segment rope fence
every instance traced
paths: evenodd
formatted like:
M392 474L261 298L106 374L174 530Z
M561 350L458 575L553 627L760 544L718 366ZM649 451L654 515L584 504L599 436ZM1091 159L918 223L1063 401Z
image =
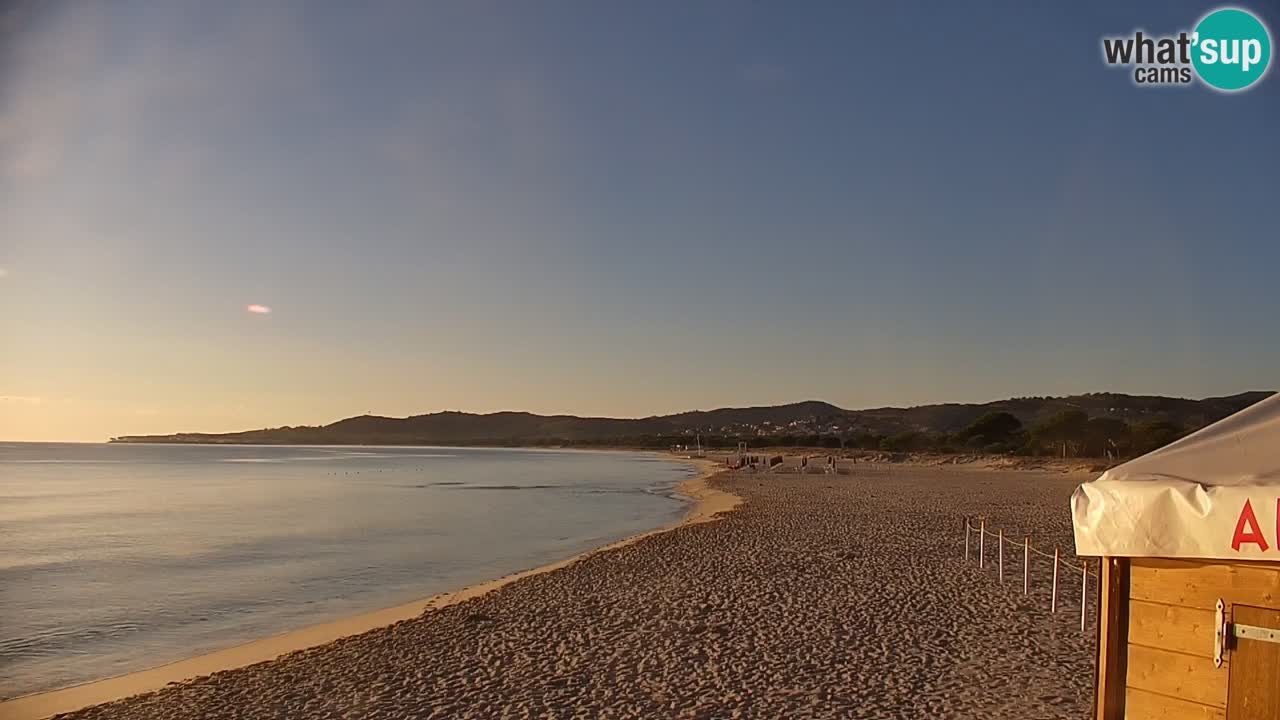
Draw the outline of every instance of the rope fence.
M1098 579L1097 560L1091 569L1089 558L1075 558L1080 564L1064 559L1060 546L1054 546L1051 553L1033 545L1030 536L1023 536L1023 543L1009 542L1003 528L992 531L987 529L986 518L964 516L964 561L969 564L976 544L978 568L985 570L988 563L987 540L995 545L995 567L998 585L1005 586L1006 577L1006 545L1015 554L1020 550L1022 554L1022 593L1030 597L1032 589L1032 557L1037 556L1051 562L1052 573L1049 599L1050 613L1055 615L1059 612L1066 585L1073 581L1072 573L1078 573L1080 593L1080 631L1086 633L1089 625L1090 578ZM839 458L833 455L792 457L777 455L744 453L724 460L727 468L749 473L778 474L860 474L892 476L897 471L911 471L911 468L900 468L891 463Z
M978 518L978 524L974 525L971 518L966 516L964 520L965 531L964 546L964 558L966 563L971 562L971 539L976 533L977 559L979 569L985 569L987 564L987 538L995 540L997 575L998 583L1003 586L1005 582L1005 552L1006 540L1003 527L993 533L986 528L986 518ZM1024 536L1024 541L1020 545L1022 551L1023 595L1031 595L1031 559L1033 554L1052 560L1052 580L1050 600L1050 612L1055 615L1058 611L1062 575L1078 569L1062 559L1060 547L1055 546L1051 554L1032 546L1030 536ZM1090 568L1088 559L1081 559L1078 568L1080 576L1080 628L1082 633L1088 629L1088 601L1089 577L1098 578L1097 571ZM1015 542L1012 547L1018 548L1019 544Z

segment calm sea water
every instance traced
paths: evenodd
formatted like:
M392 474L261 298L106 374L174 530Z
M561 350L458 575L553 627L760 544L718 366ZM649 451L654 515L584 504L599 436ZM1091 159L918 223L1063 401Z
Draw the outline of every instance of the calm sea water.
M495 449L113 445L0 443L0 697L12 697L134 671L308 625L393 605L559 559L603 543L668 523L683 511L674 486L695 471L685 464L640 454Z

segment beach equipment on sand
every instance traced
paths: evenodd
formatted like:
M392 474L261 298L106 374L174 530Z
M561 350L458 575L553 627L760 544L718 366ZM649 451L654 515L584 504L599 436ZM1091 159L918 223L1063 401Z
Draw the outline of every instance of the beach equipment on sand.
M1158 450L1111 469L1076 489L1071 502L1077 556L1100 556L1096 717L1101 720L1141 717L1253 720L1280 718L1280 395L1273 396Z

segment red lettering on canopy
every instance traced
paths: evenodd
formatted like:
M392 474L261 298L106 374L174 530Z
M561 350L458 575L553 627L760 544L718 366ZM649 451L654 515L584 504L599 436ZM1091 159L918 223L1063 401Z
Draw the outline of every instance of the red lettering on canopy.
M1232 549L1239 552L1243 544L1250 543L1258 545L1260 550L1266 552L1269 547L1262 532L1255 514L1248 499L1246 499L1238 519L1232 542Z

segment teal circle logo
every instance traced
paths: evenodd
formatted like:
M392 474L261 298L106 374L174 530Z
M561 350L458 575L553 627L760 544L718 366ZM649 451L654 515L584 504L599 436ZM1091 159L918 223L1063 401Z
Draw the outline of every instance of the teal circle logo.
M1256 83L1266 73L1271 55L1271 38L1265 25L1251 13L1237 8L1223 8L1206 15L1195 28L1193 36L1192 62L1201 80L1215 89L1230 92L1244 89Z

